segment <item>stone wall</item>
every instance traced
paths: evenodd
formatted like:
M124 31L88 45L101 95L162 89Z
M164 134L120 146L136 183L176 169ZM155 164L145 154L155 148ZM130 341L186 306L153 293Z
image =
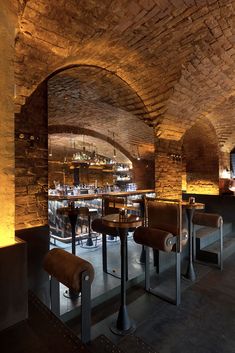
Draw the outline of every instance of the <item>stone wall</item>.
M182 199L182 178L183 164L181 158L181 143L177 141L168 140L162 139L156 139L155 169L155 186L156 196L161 198L176 199Z
M0 2L0 49L1 53L0 60L0 138L1 153L0 151L0 203L1 207L0 218L0 245L6 243L12 242L14 239L14 227L15 209L14 205L15 201L14 173L14 104L13 100L14 94L14 49L15 29L17 26L17 20L13 8L10 8L11 1L4 0Z
M15 182L16 190L16 229L20 229L47 224L47 209L48 167L48 133L47 110L47 86L44 82L37 89L27 100L20 113L15 115L15 168L16 178Z
M187 131L183 139L183 153L186 166L186 189L187 193L208 194L219 194L219 153L217 136L215 130L209 121L202 119L197 122L191 129Z
M213 195L217 195L219 192L219 180L218 176L212 176L211 174L201 173L203 172L194 173L190 172L192 173L187 174L187 190L186 188L187 193L198 194Z

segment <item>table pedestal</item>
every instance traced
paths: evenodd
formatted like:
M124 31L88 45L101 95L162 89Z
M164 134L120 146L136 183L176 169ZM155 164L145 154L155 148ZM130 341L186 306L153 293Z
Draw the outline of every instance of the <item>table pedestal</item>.
M75 255L76 255L76 226L78 214L76 213L72 213L72 212L68 214L68 217L70 221L71 226L72 242L72 254ZM79 297L79 293L72 291L74 290L68 289L70 290L65 290L64 295L63 293L64 297L74 300L72 299L76 299Z
M90 247L96 248L98 247L97 242L97 235L92 235L91 224L91 214L97 214L97 209L89 209L88 216L87 214L88 228L88 233L87 237L84 237L84 241L86 239L85 247L83 244L83 241L81 241L81 247L86 248L92 248ZM94 240L95 238L95 244L94 242L93 238ZM83 239L83 237L80 238Z
M68 215L70 222L71 226L72 240L72 254L75 255L76 255L76 226L78 214L74 213L69 213Z
M194 206L186 209L188 221L189 242L189 261L187 269L185 276L185 278L190 279L188 280L195 281L196 279L196 273L194 269L193 260L193 248L192 229L192 221L195 210Z
M112 324L110 328L113 333L115 334L122 335L129 334L134 332L136 327L134 323L129 317L126 304L126 283L127 261L127 236L128 232L127 229L119 229L120 240L121 264L121 303L117 319L117 321Z

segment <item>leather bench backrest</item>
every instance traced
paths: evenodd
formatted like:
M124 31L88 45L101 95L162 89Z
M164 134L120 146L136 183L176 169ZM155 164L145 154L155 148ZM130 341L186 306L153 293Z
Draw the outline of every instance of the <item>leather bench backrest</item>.
M161 229L169 232L173 234L174 235L178 235L180 230L180 208L178 204L176 203L172 203L162 202L155 200L151 201L148 201L147 204L148 227Z

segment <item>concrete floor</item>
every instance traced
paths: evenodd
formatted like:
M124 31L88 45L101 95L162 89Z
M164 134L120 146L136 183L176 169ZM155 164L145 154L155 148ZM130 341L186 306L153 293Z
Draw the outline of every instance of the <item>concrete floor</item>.
M110 298L119 293L120 289L120 279L108 274L104 273L102 269L102 254L101 239L98 239L98 248L89 248L91 249L84 248L79 245L76 246L76 255L81 257L92 263L95 270L95 277L93 282L91 291L92 307L94 307L101 303L106 301ZM128 260L129 282L129 286L131 286L135 283L144 279L144 267L139 262L141 247L133 241L131 232L128 238ZM65 321L77 316L80 311L80 297L76 300L72 300L64 297L64 293L67 288L60 283L60 310L61 318ZM117 237L116 241L107 241L108 267L109 272L114 274L120 276L120 242ZM57 242L57 246L63 248L67 251L71 252L71 245ZM51 245L51 249L56 246Z
M195 284L188 283L182 295L182 304L178 307L168 303L150 294L146 294L141 283L129 289L128 294L128 307L129 315L135 320L137 328L135 334L161 353L235 353L235 275L234 271L235 263L235 255L233 255L225 261L224 270L222 273L217 269L202 265L196 265L199 275L199 279ZM119 295L102 304L92 310L92 337L94 338L100 334L105 334L109 339L115 343L120 343L123 338L112 334L109 328L110 324L115 320L119 306ZM80 329L78 320L75 319L67 323L78 334Z

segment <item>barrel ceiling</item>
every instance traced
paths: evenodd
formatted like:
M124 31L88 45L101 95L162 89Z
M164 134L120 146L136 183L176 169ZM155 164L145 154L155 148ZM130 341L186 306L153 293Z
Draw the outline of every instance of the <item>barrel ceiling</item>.
M71 131L71 127L78 127L77 133L81 135L86 135L86 139L89 143L93 143L92 138L96 137L96 143L99 148L103 150L103 142L108 140L126 155L135 158L140 157L146 159L153 159L154 152L153 129L143 122L146 111L142 101L129 86L115 75L99 68L87 66L68 69L52 77L48 82L48 119L50 132L55 130L60 133L71 132L76 133L76 129ZM66 135L63 140L66 144Z
M50 102L50 113L51 125L58 124L65 118L66 125L76 124L92 129L94 118L97 123L97 132L107 135L111 133L103 129L104 124L110 124L111 128L119 138L118 142L126 148L129 140L130 153L135 143L142 144L148 151L153 144L151 129L155 129L157 136L168 139L180 139L188 128L199 120L208 118L215 129L220 147L225 151L231 150L235 144L235 0L85 0L38 0L18 1L19 7L19 25L16 37L16 56L15 60L16 86L16 106L20 107L40 82L58 70L78 65L53 77L49 89L55 92ZM62 81L67 84L61 100L58 91L59 85ZM71 111L65 110L66 100L71 103Z

